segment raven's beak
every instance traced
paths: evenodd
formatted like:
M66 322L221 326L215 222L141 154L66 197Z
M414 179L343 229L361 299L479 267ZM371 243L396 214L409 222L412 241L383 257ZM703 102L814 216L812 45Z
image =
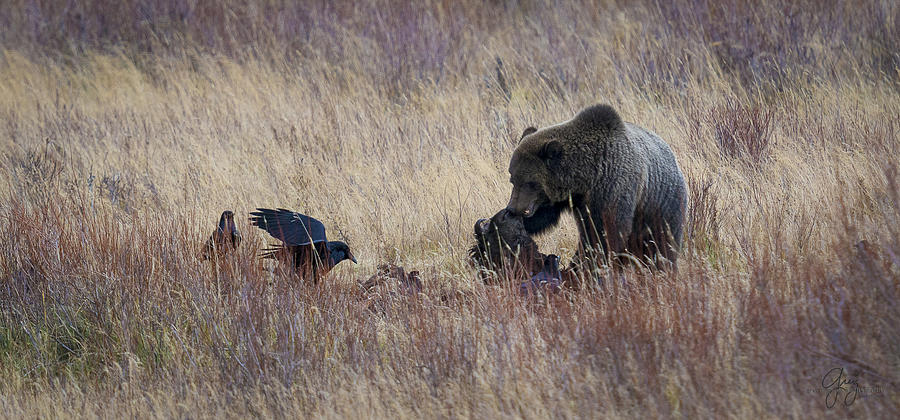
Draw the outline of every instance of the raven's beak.
M351 261L355 264L359 264L353 255L353 254L348 253L348 256Z

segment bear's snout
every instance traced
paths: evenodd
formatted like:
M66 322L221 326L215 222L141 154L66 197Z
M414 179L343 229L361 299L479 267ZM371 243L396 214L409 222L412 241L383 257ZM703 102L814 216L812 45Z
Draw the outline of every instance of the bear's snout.
M526 218L531 217L535 213L537 205L535 201L531 201L525 208L520 210L511 205L510 205L505 209L510 215L517 216L522 216Z

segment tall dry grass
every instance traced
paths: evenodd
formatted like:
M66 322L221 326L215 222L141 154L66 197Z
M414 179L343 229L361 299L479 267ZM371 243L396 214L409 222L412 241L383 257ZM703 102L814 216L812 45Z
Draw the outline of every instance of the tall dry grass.
M622 417L898 417L900 407L900 215L897 150L900 143L900 7L890 1L832 4L813 1L513 2L339 3L131 1L28 2L12 0L0 7L0 166L0 413L12 418L31 417ZM612 103L627 120L654 130L671 144L691 185L690 231L677 273L625 272L596 289L535 304L502 287L482 286L464 260L472 223L506 205L508 159L523 128L555 123L596 102ZM341 264L318 287L305 287L254 255L270 238L242 222L245 241L239 251L214 265L196 258L224 208L243 215L257 206L283 206L316 216L353 248L360 265ZM425 288L421 296L381 293L377 312L356 285L386 261L421 270ZM852 405L827 406L822 376L837 366L864 388ZM542 250L570 257L577 239L571 221L539 240Z

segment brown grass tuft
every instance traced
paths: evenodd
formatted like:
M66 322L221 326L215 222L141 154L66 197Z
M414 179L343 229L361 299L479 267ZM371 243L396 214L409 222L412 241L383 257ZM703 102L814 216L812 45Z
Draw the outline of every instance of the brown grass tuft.
M566 3L537 1L476 3L454 2L213 2L84 0L66 3L11 0L0 7L0 241L0 414L12 418L84 417L581 418L612 417L722 418L839 416L897 418L900 412L900 189L898 185L900 5L883 1L855 3L773 0ZM676 272L598 272L603 284L537 301L522 299L514 286L485 286L465 260L474 220L494 214L509 197L507 162L524 127L556 123L597 101L613 104L625 119L653 130L671 144L691 185L690 232ZM332 239L346 238L361 264L342 264L312 288L256 253L272 240L241 217L259 206L295 208L323 220ZM224 209L233 210L244 240L238 251L210 262L197 254ZM358 287L386 262L419 270L421 292L405 294L393 280L368 295ZM827 407L823 376L835 367L861 387L854 404ZM577 239L571 217L557 231L537 239L542 250L571 258Z

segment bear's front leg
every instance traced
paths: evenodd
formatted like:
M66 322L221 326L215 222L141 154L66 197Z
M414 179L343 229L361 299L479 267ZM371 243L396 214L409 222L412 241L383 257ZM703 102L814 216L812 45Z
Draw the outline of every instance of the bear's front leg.
M579 242L577 251L571 265L571 268L589 271L596 267L606 265L606 255L605 250L607 247L604 240L605 224L603 218L592 217L589 206L580 206L575 208L573 212L579 233Z
M595 266L612 266L611 262L618 254L629 252L627 248L627 241L632 235L634 211L634 202L626 197L617 199L613 202L606 200L602 202L576 209L575 214L580 236L579 248L576 257L579 264L592 263L591 269ZM591 208L602 209L598 212L591 212Z

